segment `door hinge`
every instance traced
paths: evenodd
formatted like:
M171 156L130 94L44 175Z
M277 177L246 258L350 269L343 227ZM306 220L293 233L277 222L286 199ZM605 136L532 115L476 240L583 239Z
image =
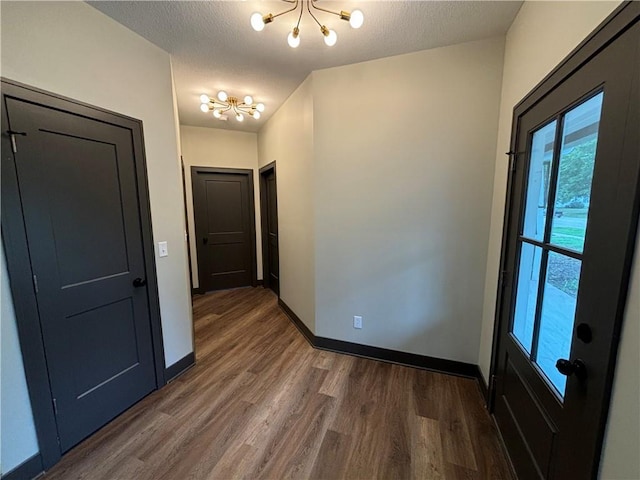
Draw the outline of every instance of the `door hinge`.
M53 398L53 403L55 415L58 415L57 402L56 398Z
M17 150L16 135L27 136L26 132L20 132L9 130L6 132L9 134L11 142L12 152L17 154Z
M34 273L34 275L32 275L34 288L35 293L38 294L39 292L39 290L37 277Z
M516 163L517 157L520 154L525 152L516 152L510 151L505 153L505 154L509 156L509 171L511 172L515 171L516 167Z

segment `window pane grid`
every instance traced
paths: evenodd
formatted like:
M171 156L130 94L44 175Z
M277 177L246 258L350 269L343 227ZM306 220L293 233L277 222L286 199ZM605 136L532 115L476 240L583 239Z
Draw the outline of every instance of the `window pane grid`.
M569 358L573 334L587 220L600 114L604 93L599 92L530 133L528 172L524 195L525 202L518 244L517 283L511 332L539 373L543 375L562 401L567 379L554 368L557 358Z
M566 248L552 243L547 243L539 242L533 239L528 238L520 235L519 240L522 242L526 243L557 253L579 260L582 260L583 254L579 252L572 250Z

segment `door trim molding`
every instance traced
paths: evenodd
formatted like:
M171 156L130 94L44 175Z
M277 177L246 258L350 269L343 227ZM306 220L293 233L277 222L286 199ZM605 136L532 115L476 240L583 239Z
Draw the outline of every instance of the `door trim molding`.
M628 1L623 3L615 10L582 42L514 107L512 121L510 147L510 155L517 151L517 142L520 135L520 118L524 115L540 101L614 41L640 21L640 3ZM604 391L602 398L602 411L598 422L596 451L593 459L592 476L596 478L600 463L613 386L621 330L628 291L633 258L633 247L638 227L638 215L640 211L640 195L636 194L632 217L628 222L630 234L627 239L630 246L626 251L616 318L612 319L614 333L608 360L609 366L605 374ZM506 300L503 295L503 284L516 281L510 272L506 281L501 274L498 281L495 310L490 372L490 378L495 379L498 373L501 330L510 318L502 318L501 307ZM511 217L514 175L511 168L507 181L499 271L504 273L508 255L506 255L511 223L518 220ZM493 413L496 400L496 381L490 381L487 400L489 411ZM634 138L630 137L626 151L630 152L631 146L638 140L637 131ZM639 88L637 79L634 88ZM637 184L640 188L640 178Z
M247 175L249 182L249 202L251 219L250 224L251 250L251 286L257 287L257 255L256 246L255 203L253 169L247 169L195 166L191 166L192 203L194 215L194 230L196 233L196 259L198 267L198 287L191 290L195 294L204 294L206 291L203 286L205 282L203 282L203 273L204 269L201 268L199 253L198 228L195 212L195 200L194 179L198 173L231 174Z
M263 284L266 288L270 288L270 283L269 279L270 275L270 270L268 258L268 241L266 233L268 229L266 210L267 203L265 174L266 174L273 170L277 191L277 177L276 162L275 160L259 169L259 189L260 195L261 237L262 259L262 268ZM278 254L279 252L279 243L278 245Z
M9 136L2 132L1 139L2 162L1 189L2 207L1 224L2 236L26 378L43 468L48 469L60 460L61 455L44 348L36 298L33 289L31 266L16 170ZM148 281L148 298L156 381L156 389L166 384L164 353L151 218L142 121L7 79L2 77L2 125L8 125L5 97L11 97L129 129L132 135L146 277Z

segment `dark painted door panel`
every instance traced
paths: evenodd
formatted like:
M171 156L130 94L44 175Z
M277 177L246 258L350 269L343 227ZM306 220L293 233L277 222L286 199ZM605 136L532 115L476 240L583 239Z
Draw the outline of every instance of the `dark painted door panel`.
M55 399L58 432L62 451L67 450L153 390L156 384L152 346L149 309L146 287L134 288L134 278L144 278L145 270L131 130L18 100L8 98L7 111L12 129L26 134L15 157L33 273L38 285L37 297L52 392Z
M255 262L252 195L253 189L251 174L229 172L227 173L210 172L200 169L193 172L192 179L194 202L194 211L196 231L200 288L205 291L233 288L252 285L254 281L253 267Z

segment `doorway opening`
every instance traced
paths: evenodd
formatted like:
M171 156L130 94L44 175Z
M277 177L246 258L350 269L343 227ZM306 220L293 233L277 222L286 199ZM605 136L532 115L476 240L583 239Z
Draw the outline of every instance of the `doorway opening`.
M279 248L278 225L277 196L276 163L275 161L260 169L260 197L261 219L264 287L272 290L278 297L280 293L279 270Z

